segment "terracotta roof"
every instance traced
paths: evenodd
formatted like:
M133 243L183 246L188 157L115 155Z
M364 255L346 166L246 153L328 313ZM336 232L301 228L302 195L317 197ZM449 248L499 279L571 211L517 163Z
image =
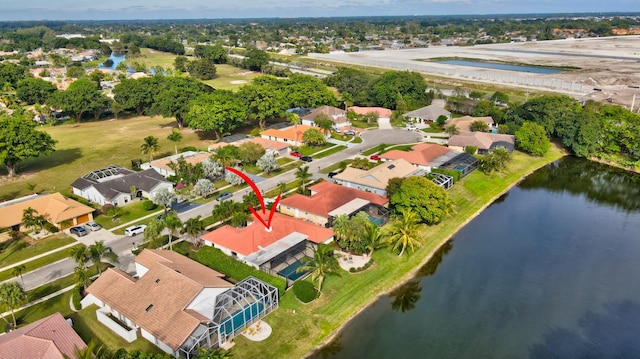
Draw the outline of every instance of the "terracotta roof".
M341 180L380 189L385 189L388 183L389 179L397 177L402 178L408 177L420 170L404 159L398 159L381 164L367 171L362 170L351 167L347 167L343 172L335 176L334 179Z
M72 199L65 197L59 193L52 193L54 194L42 195L35 198L15 203L0 207L0 228L10 227L22 223L23 210L30 207L36 210L40 215L44 215L51 223L56 224L66 220L70 220L93 212L94 208L87 206Z
M431 161L453 150L440 145L434 144L423 144L425 143L413 146L411 151L392 150L379 156L382 158L390 160L403 159L413 164L425 166L429 166Z
M295 136L296 130L295 126L291 126L280 130L276 129L268 129L260 133L263 136L268 136L286 139L291 141L295 141ZM317 129L316 127L304 125L297 125L297 141L302 141L303 134L306 130L313 129Z
M393 112L389 109L384 108L380 107L363 107L353 106L348 108L349 110L354 112L359 115L365 115L369 113L373 112L377 113L379 117L388 118L390 118Z
M278 213L275 213L272 222L272 228L271 232L267 232L262 224L256 221L244 228L237 228L226 225L213 231L201 236L202 239L223 247L246 256L259 250L260 247L264 248L272 244L290 234L296 232L307 235L307 240L317 243L321 243L334 236L333 230L319 226Z
M170 251L144 249L135 261L150 269L137 280L121 270L111 268L104 272L87 290L91 294L147 331L164 343L175 349L179 348L200 323L203 315L195 315L186 309L193 299L205 288L232 288L233 284L222 280L221 274L181 255Z
M206 159L212 155L209 153L204 152L202 153L197 153L193 155L182 156L186 162L192 165L195 165L202 162ZM177 160L180 156L174 160L173 158L164 158L152 161L150 164L154 167L161 168L170 171L174 171L167 165L172 162L177 164ZM169 157L175 157L174 155Z
M60 313L56 313L52 315L11 332L0 336L0 359L38 359L42 358L53 359L62 359L66 356L72 359L76 359L75 348L83 349L87 346L74 330L66 321Z
M449 127L449 125L455 125L459 131L471 131L471 124L476 121L481 121L485 123L490 126L494 123L492 117L473 117L468 115L462 117L450 119L447 123Z
M448 141L448 146L455 146L459 147L474 146L480 149L486 150L490 149L493 143L498 142L506 142L513 145L515 142L515 136L504 134L496 134L481 132L467 132L451 136Z
M278 151L289 147L290 145L284 142L276 141L258 137L248 140L248 142L252 142L260 145L266 150L274 150Z
M330 212L358 198L363 199L376 204L383 205L389 202L387 197L376 194L323 181L311 187L312 196L306 196L299 194L295 194L282 200L280 204L319 215L324 217L328 217Z
M329 120L335 123L343 123L347 122L345 110L331 106L327 106L325 105L312 110L310 113L302 117L303 120L314 121L318 115L323 114L327 115Z
M433 103L431 105L414 110L403 114L403 116L411 118L417 118L428 119L433 121L437 120L439 116L443 115L448 117L452 114L444 108L444 105Z

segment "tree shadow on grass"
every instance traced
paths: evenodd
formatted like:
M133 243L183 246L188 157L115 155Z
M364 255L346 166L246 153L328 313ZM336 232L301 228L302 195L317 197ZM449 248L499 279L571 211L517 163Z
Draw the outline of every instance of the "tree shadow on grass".
M70 148L72 149L57 150L49 155L30 160L25 161L18 164L17 175L19 175L25 172L35 171L39 171L52 168L61 165L71 163L82 157L82 152L80 148Z

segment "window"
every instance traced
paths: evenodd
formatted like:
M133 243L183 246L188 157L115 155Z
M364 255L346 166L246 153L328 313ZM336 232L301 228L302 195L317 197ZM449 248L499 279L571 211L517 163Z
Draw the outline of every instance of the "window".
M147 312L148 312L153 308L153 304L151 304L144 310Z

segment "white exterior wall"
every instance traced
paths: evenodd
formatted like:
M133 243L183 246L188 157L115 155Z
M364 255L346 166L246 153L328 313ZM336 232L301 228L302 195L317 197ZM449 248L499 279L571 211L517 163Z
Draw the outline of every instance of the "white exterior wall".
M220 294L230 289L228 288L205 288L190 302L186 309L192 309L196 311L204 316L208 318L212 318L215 304L216 297Z
M142 191L142 195L147 198L151 200L155 197L155 195L158 191L162 189L166 189L170 192L174 192L172 183L166 182L168 183L160 183L149 192L146 192Z
M92 186L91 187L84 189L86 190L81 190L76 188L72 188L72 191L74 194L86 199L89 201L97 203L101 205L105 205L107 202L105 198Z
M349 188L353 188L373 193L381 195L386 196L386 190L372 187L343 180L337 179L336 178L336 183Z
M105 308L103 308L96 311L96 314L98 321L107 327L112 331L124 339L129 343L133 342L137 339L136 328L135 326L131 326L128 322L127 324L132 330L127 330L111 319L106 315L110 312Z
M148 332L141 328L141 335L146 339L168 354L172 355L177 358L179 357L179 353L171 348L171 347L164 343Z
M91 294L86 295L81 301L81 304L82 308L85 308L93 304L94 304L101 308L105 306L105 303L100 300Z

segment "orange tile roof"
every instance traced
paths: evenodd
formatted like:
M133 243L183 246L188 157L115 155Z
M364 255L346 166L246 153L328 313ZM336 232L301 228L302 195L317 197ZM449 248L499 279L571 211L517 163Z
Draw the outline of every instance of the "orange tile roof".
M17 329L9 333L0 336L0 359L63 359L64 357L76 359L75 350L76 347L81 350L87 347L85 343L67 322L59 312L23 327Z
M274 129L268 129L260 133L263 136L269 136L286 139L291 141L295 141L295 136L296 130L295 126L291 126L280 130ZM311 126L303 125L297 125L297 141L302 141L303 135L304 132L309 129L319 129Z
M30 207L34 209L41 215L45 215L50 223L55 224L85 215L94 211L94 209L69 198L64 197L61 193L52 193L54 194L42 195L35 198L15 203L0 207L0 228L4 228L14 226L22 223L23 210Z
M363 107L353 106L348 108L349 110L354 112L359 115L365 115L369 113L373 112L377 113L379 117L390 118L393 112L389 109L384 108L380 107Z
M468 115L457 118L451 118L448 122L447 120L447 125L455 125L459 131L470 131L471 124L476 121L481 121L485 123L490 126L494 123L492 117L473 117Z
M271 232L267 232L262 224L257 221L244 228L237 228L226 225L213 231L201 236L202 239L226 248L242 255L247 256L259 250L259 247L265 248L292 233L297 232L308 236L307 240L317 243L321 243L334 236L333 230L302 221L279 213L275 213L272 222L272 228Z
M392 150L379 156L382 158L390 160L403 159L413 164L425 166L429 166L431 161L453 150L440 145L434 144L418 144L413 146L411 151Z
M271 140L258 137L256 137L249 140L248 141L248 142L252 142L261 145L265 150L269 150L269 149L278 151L289 147L290 145L286 143L278 141Z
M185 308L205 287L230 288L234 285L223 280L221 274L179 254L170 251L145 249L135 260L150 270L137 280L121 270L111 268L104 272L86 291L102 301L114 310L123 315L173 349L179 348L202 321L202 315L195 316Z
M323 181L311 187L310 190L315 193L311 196L306 196L299 194L295 194L282 200L280 204L319 215L324 217L328 217L330 212L357 198L364 199L372 203L383 205L389 202L387 197L376 194Z
M192 165L195 165L202 162L206 159L212 155L209 153L199 153L192 156L183 157L186 162ZM170 171L174 171L168 165L172 162L177 163L177 159L173 160L168 158L163 158L161 159L155 160L150 163L153 167L161 168Z

